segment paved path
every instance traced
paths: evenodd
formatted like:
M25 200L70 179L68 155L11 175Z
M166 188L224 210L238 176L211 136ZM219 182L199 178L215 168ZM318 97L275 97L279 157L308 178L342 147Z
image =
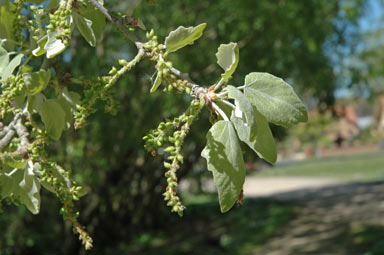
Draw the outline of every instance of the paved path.
M247 177L244 186L244 193L245 197L257 197L272 196L284 192L291 192L296 190L309 189L317 189L338 184L346 183L344 182L332 179L322 178L295 177L277 177L279 178L265 177L261 178L251 176L253 177Z
M298 178L260 179L248 178L245 187L245 197L253 197L268 196L274 199L286 201L293 205L297 216L278 233L277 233L262 247L250 254L271 255L302 255L306 254L327 255L357 255L356 251L350 249L346 244L345 235L358 227L370 225L384 225L384 183L342 183L334 180Z

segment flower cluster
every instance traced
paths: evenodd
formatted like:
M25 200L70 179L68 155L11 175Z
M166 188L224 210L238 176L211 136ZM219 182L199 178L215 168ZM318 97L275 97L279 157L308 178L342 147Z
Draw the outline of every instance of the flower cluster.
M69 44L71 33L70 23L71 15L70 17L72 6L72 1L67 1L62 4L57 10L52 13L54 14L49 14L49 19L50 23L45 27L51 32L57 32L56 38L60 38L64 45L66 46Z
M14 114L20 111L20 109L18 109L14 106L12 102L19 93L25 88L25 84L23 80L21 75L16 75L18 76L11 75L6 81L2 82L1 87L2 92L0 96L0 118L4 118L7 113L11 113Z
M178 213L181 217L185 208L185 207L181 202L179 197L177 194L178 178L177 180L176 172L180 167L183 162L183 157L181 153L181 148L184 140L189 131L191 124L197 117L204 105L204 101L193 100L187 111L175 119L160 123L157 129L151 130L147 136L143 137L146 143L145 148L155 156L156 154L156 150L165 145L166 144L170 144L163 150L169 154L166 161L164 161L164 167L169 170L164 174L167 179L167 184L166 192L163 194L168 206L172 207L172 211Z
M15 0L14 3L15 7L16 7L14 11L14 16L15 18L13 22L13 30L15 38L15 41L22 42L23 42L23 38L22 31L26 26L26 17L21 15L21 11L24 6L24 4L25 0Z

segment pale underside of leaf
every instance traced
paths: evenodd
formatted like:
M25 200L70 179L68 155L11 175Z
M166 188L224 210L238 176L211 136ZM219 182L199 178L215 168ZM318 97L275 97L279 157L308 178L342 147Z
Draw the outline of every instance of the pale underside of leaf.
M88 42L90 46L94 47L96 44L96 37L94 32L92 28L92 21L82 16L75 12L73 14L74 21L76 26L82 35L84 39Z
M166 37L165 41L165 45L168 52L173 52L190 44L193 44L193 42L201 37L204 30L206 26L206 22L195 27L190 27L186 28L182 26L179 27L175 30L170 32L170 34Z
M48 39L44 47L44 49L46 52L47 58L53 58L58 55L64 51L66 47L62 41L60 40L62 39L57 39L56 37L58 34L58 32L53 31L49 31L48 34Z
M227 44L223 44L218 48L218 52L217 53L216 52L217 62L221 68L225 71L222 75L222 78L226 81L230 80L229 79L235 71L237 67L239 60L239 49L236 43L230 42L232 43Z
M249 102L247 98L240 90L233 86L229 85L228 85L226 89L228 92L228 97L235 100L236 108L240 110L241 114L239 115L244 115L245 120L245 124L247 124L247 128L249 129L249 135L250 135L249 139L252 139L256 137L257 133L257 128L258 130L257 124L251 103Z
M17 67L19 66L24 55L23 54L19 54L12 59L4 70L2 74L2 80L5 80L9 78Z
M160 76L157 74L156 78L154 82L150 91L150 93L154 93L158 88L161 84L162 81L161 80Z
M235 127L240 140L247 144L251 149L257 153L260 158L262 158L271 163L276 163L277 155L275 143L272 133L269 127L268 122L264 116L253 106L253 111L255 115L255 118L258 125L258 131L256 136L250 138L250 128L244 124L244 119L236 117L233 113L231 119Z
M7 51L2 47L0 45L0 76L1 78L2 74L9 62L9 55Z
M207 160L208 170L212 171L215 185L218 190L219 199L221 210L222 212L226 212L235 204L244 184L245 176L245 171L241 148L234 128L231 122L222 120L214 124L207 134L207 144L201 154Z

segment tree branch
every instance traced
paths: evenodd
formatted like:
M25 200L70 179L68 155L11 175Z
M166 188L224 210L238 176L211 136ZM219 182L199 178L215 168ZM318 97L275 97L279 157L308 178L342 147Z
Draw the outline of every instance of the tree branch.
M19 146L17 151L23 156L27 154L28 152L28 147L30 143L28 138L29 134L28 130L27 129L24 125L21 118L20 117L17 121L15 126L14 127L18 136L19 136L20 140L20 146Z
M0 151L1 151L7 146L8 146L11 141L16 133L14 129L14 127L17 121L21 118L22 114L23 113L19 113L15 115L13 120L10 122L8 126L4 127L2 131L1 132L2 138L0 141Z
M121 18L116 16L109 13L109 11L96 0L87 0L96 8L111 22L118 27L121 32L130 40L135 43L137 48L139 49L142 48L142 44L143 45L134 34L133 34L124 26Z

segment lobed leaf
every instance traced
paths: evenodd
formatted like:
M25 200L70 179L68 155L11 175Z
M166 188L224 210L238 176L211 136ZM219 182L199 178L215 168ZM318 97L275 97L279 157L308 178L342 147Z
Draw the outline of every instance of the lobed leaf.
M9 63L9 55L7 51L2 47L0 45L0 77L1 77L3 72Z
M14 41L13 43L14 35L14 29L13 25L16 17L15 16L14 12L15 6L8 0L2 0L0 4L0 38L4 38L8 39L5 44L7 49L10 51L12 51L14 47Z
M44 36L37 41L37 43L38 47L32 51L32 54L35 56L40 56L46 53L45 47L44 47L46 44L48 40L48 36L46 35Z
M239 49L236 43L230 42L232 43L226 44L221 44L219 48L217 54L216 52L217 62L221 68L222 67L225 72L226 73L222 74L222 78L226 81L230 80L229 79L235 71L237 67L239 60Z
M62 39L57 39L56 37L58 34L58 32L54 31L49 31L48 34L48 39L44 47L44 51L45 49L46 51L47 58L53 58L58 55L64 51L66 47L62 41L60 40Z
M42 93L38 93L32 96L28 96L27 103L27 109L30 114L36 113L40 112L40 110L45 98L43 94Z
M24 55L23 54L19 54L12 59L4 70L1 76L3 81L9 78L17 67L19 66Z
M30 211L34 214L38 214L40 210L40 187L41 187L40 183L38 179L35 175L33 170L33 166L34 165L30 164L25 168L24 172L24 176L23 180L19 183L20 189L20 199L21 201L27 208Z
M150 93L154 93L158 88L161 84L161 82L162 82L160 77L158 73L154 82L150 91Z
M251 138L250 134L250 130L247 126L243 119L239 118L232 113L231 120L235 127L240 140L244 142L253 150L257 153L260 158L262 158L271 163L275 163L277 158L276 145L271 131L269 127L267 119L254 107L253 108L254 116L256 120L258 126L257 135Z
M16 168L9 172L3 173L0 172L0 198L2 199L7 197L13 194L19 197L20 191L19 183L23 180L23 178L24 173L23 169L20 169Z
M22 158L18 159L16 159L5 153L4 153L1 158L2 162L4 163L12 168L23 168L27 165L27 161L23 160Z
M222 120L220 120L213 125L207 134L207 144L201 154L207 161L208 170L212 171L215 185L218 191L220 207L222 212L228 211L235 203L243 187L245 176L245 171L241 148L234 128L231 122Z
M94 32L92 28L92 21L86 18L75 12L73 14L74 22L76 26L82 35L85 40L93 47L96 45L96 37Z
M203 23L195 27L190 27L186 28L182 26L179 27L175 30L170 32L168 36L166 37L165 42L166 50L169 52L174 52L186 46L194 43L194 41L201 37L204 29L205 29L207 23Z
M76 104L79 104L81 96L78 93L74 92L68 92L67 88L65 88L61 94L58 100L61 106L65 113L65 129L66 129L70 128L73 118L73 112L76 108Z
M92 22L91 28L94 34L96 40L99 40L101 37L104 29L106 25L105 16L96 8L92 5L88 4L87 6L83 6L80 10L80 15ZM99 0L98 2L102 5L103 5L103 1Z
M40 92L45 89L48 84L50 80L51 75L49 71L41 70L37 72L32 72L24 73L22 76L24 82L26 86L28 94L30 95L34 95Z
M306 108L294 91L292 87L283 80L270 74L254 72L247 75L245 79L245 84L244 93L251 103L253 105L258 109L260 113L266 117L268 121L280 126L288 127L299 122L306 122L308 119Z
M63 129L64 131L65 125L65 113L57 99L50 99L45 101L42 105L39 113L47 131L48 136L55 140L58 140L61 136Z
M257 129L258 129L252 106L245 95L238 89L234 86L228 85L226 89L228 92L228 97L234 99L235 101L236 108L240 109L239 110L240 116L236 116L239 118L244 119L244 123L245 127L249 130L248 133L248 139L252 139L256 137L257 133Z

